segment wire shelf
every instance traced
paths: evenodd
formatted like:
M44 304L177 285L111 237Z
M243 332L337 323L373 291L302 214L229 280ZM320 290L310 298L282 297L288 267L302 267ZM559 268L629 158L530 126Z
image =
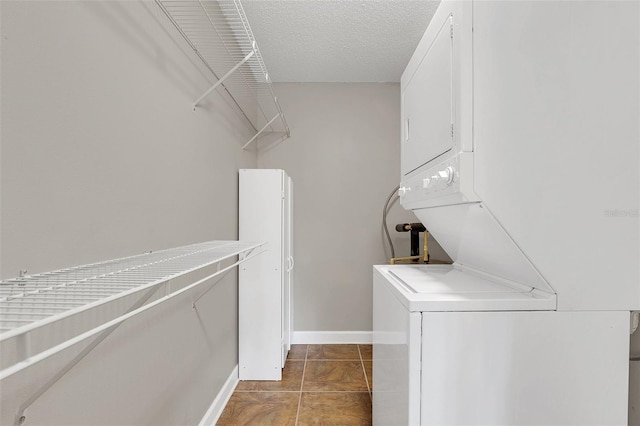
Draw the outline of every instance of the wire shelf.
M45 376L44 381L24 395L24 400L17 410L15 424L23 424L26 410L126 321L180 295L189 295L192 309L197 312L197 303L227 272L261 253L258 249L265 244L233 241L211 241L202 243L24 277L0 282L0 382L73 348L64 361L58 356L52 365L56 366ZM206 287L203 291L195 292L199 287Z
M198 269L240 256L245 257L262 244L231 241L212 241L119 259L8 280L0 282L0 341L22 334L46 324L62 319L178 278Z
M194 103L194 109L207 94L220 85L227 91L255 129L257 133L243 148L247 146L262 133L268 130L274 133L282 133L285 137L289 137L289 128L275 93L271 80L241 4L239 0L155 0L182 36L218 81L213 87Z

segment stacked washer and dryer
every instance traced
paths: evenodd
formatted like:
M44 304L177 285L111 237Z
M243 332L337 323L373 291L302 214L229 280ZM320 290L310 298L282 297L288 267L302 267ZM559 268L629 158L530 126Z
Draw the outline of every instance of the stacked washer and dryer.
M639 236L640 158L640 3L633 1L442 1L402 77L402 170L400 194L402 207L413 211L455 262L451 265L390 265L374 267L374 339L373 416L375 425L517 425L626 425L629 388L629 344L635 310L640 310Z

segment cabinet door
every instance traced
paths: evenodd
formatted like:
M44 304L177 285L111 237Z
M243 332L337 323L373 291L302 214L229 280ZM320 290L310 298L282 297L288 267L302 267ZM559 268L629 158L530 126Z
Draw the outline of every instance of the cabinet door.
M292 250L292 231L293 227L292 214L292 183L291 178L285 175L283 182L283 191L282 240L283 253L282 257L283 261L283 278L282 291L281 295L282 299L281 323L282 327L281 334L282 338L281 345L281 359L282 367L284 367L287 356L291 346L291 336L292 322L291 318L292 302L292 287L291 278L293 265Z
M453 125L454 121L453 88L453 15L449 15L440 23L440 28L432 40L422 40L421 44L426 43L430 45L413 74L409 76L402 88L402 174L405 175L453 148Z
M280 170L261 169L259 170L241 170L239 182L239 240L244 241L263 241L267 243L265 252L243 263L239 271L239 376L241 380L281 380L282 368L282 283L286 262L283 258L283 241L282 237L284 172Z

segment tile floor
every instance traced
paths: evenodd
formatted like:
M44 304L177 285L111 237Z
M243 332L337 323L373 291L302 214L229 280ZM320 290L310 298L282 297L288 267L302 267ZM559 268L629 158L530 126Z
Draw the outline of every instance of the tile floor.
M217 424L224 425L370 425L371 421L372 345L353 345L293 345L284 368L282 381L241 381L238 385L226 406Z

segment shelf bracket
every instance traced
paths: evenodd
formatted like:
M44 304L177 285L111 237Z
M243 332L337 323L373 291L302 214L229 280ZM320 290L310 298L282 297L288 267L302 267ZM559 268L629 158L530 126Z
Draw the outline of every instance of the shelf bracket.
M261 129L241 148L244 149L250 144L268 127L278 118L281 116L281 113L278 113Z
M68 363L58 371L54 376L19 407L14 424L17 426L21 425L26 419L26 410L45 393L52 387L91 352L103 341L123 323L118 323L104 330L77 355ZM153 295L157 291L159 287L153 287L144 294L125 314L129 313L138 309L143 306Z
M211 87L201 96L194 102L193 106L193 110L195 111L200 102L214 90L220 85L234 72L241 66L251 58L255 53L255 43L254 41L253 49L250 53L246 55L243 59L224 75Z

